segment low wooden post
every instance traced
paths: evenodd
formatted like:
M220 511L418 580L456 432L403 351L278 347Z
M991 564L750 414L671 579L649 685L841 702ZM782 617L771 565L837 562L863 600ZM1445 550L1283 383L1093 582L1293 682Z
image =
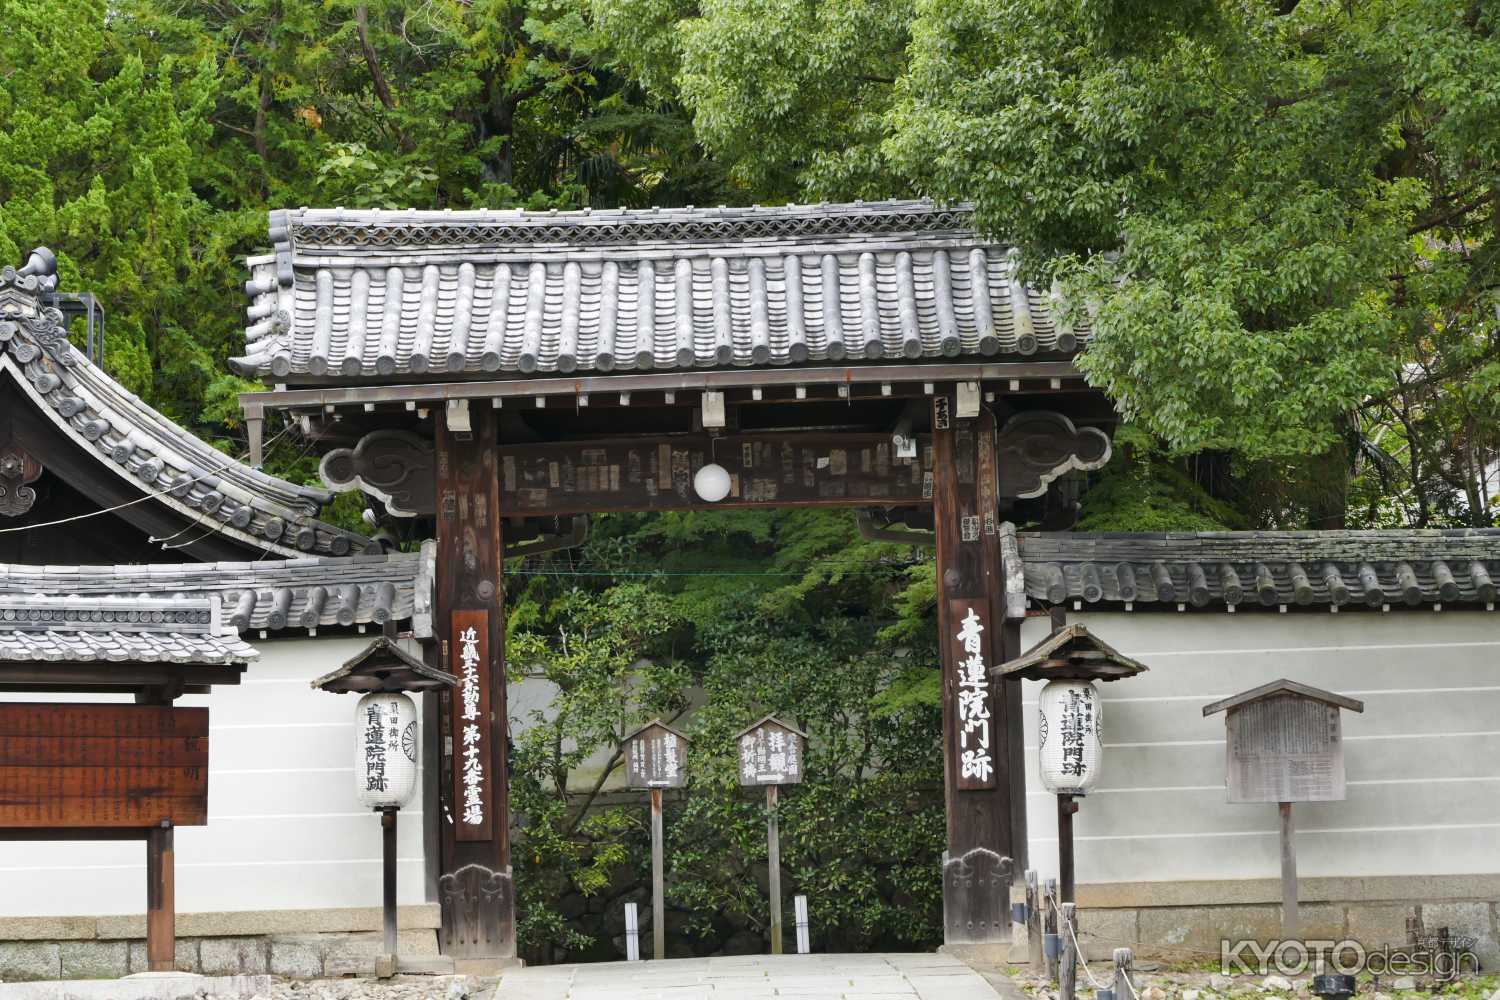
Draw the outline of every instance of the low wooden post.
M147 833L147 908L146 941L148 971L173 971L175 967L175 891L174 830L170 822L165 821L159 826L150 828Z
M1058 946L1057 880L1048 878L1044 884L1043 910L1044 914L1044 950L1048 979L1054 983L1058 981Z
M628 902L624 904L625 924L625 937L627 961L640 961L639 943L638 906L635 902Z
M381 971L389 970L389 975L395 975L397 960L397 820L398 807L385 807L380 810L382 831L383 935L383 951L388 963Z
M1292 802L1279 802L1280 826L1282 900L1282 937L1286 940L1295 940L1299 933L1297 877L1292 810Z
M1135 1000L1137 995L1132 977L1133 969L1133 950L1128 948L1115 948L1113 952L1114 970L1113 988L1116 1000Z
M656 960L665 960L664 866L662 789L653 787L650 791L652 847L652 875L653 955Z
M779 840L779 827L777 814L778 796L778 785L766 785L767 824L768 832L768 878L769 884L771 952L774 956L784 953L783 934Z
M1059 921L1061 937L1061 953L1059 963L1059 1000L1075 1000L1076 991L1077 963L1080 957L1074 943L1075 937L1073 926L1075 904L1070 902L1062 902Z
M1041 898L1037 872L1033 869L1029 869L1024 872L1027 915L1026 921L1029 963L1032 974L1037 974L1044 968L1045 960L1043 953Z

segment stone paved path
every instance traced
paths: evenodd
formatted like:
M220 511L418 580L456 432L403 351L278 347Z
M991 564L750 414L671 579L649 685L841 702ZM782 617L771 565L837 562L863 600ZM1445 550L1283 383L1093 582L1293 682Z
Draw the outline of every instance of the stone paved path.
M998 994L987 981L960 961L944 955L913 953L858 955L753 956L532 967L506 972L494 994L494 1000L742 1000L767 1000L784 997L794 1000L998 1000Z

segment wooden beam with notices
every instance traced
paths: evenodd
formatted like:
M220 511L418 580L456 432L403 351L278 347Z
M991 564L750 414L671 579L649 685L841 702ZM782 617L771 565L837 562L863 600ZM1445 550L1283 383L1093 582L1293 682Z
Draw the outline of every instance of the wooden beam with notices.
M584 513L627 510L680 510L756 506L922 506L931 502L933 455L930 439L922 435L916 459L896 457L890 433L809 433L801 434L731 434L715 437L703 434L648 438L627 442L605 440L500 446L500 511L506 515ZM694 490L694 476L709 463L724 467L731 483L728 496L716 502L704 502Z

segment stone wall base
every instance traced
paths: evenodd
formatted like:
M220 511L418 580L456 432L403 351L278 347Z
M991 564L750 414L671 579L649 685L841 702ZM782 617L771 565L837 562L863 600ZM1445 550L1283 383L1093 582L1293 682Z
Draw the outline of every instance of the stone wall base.
M212 976L265 975L305 978L371 974L383 946L378 908L178 914L177 921L176 970ZM109 979L147 971L143 917L0 918L0 981ZM438 906L401 906L399 913L398 952L405 958L437 957Z

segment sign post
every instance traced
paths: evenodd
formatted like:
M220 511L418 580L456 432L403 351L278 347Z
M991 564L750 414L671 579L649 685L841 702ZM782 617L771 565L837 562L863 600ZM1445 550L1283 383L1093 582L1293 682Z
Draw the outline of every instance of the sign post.
M686 783L685 764L687 737L655 719L627 735L624 740L628 787L650 789L653 909L652 917L653 955L656 960L665 959L663 808L662 789L683 787Z
M1363 712L1363 702L1282 678L1203 707L1204 717L1226 711L1226 789L1229 803L1277 803L1280 822L1283 938L1295 939L1300 931L1292 803L1298 801L1342 801L1346 792L1340 709Z
M783 953L783 934L778 809L778 789L781 784L796 784L802 781L806 737L805 733L768 715L740 733L737 738L740 761L739 775L741 786L765 786L767 813L771 952L778 955Z

